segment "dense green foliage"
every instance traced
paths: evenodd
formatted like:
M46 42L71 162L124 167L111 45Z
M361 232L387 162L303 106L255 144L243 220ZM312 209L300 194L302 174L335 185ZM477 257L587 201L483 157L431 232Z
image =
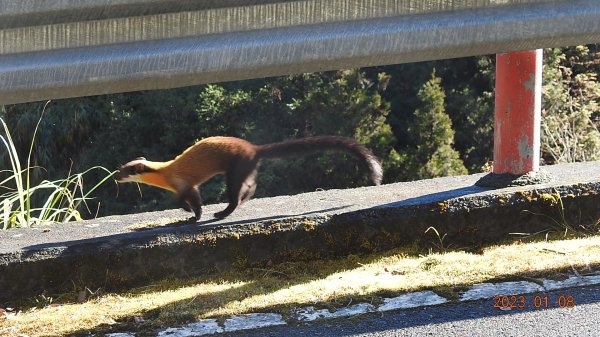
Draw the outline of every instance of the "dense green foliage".
M494 56L467 58L251 80L156 91L149 91L52 101L47 107L32 154L35 181L63 176L69 171L80 172L97 164L111 169L139 155L154 160L170 159L199 139L214 135L227 135L241 137L256 143L265 143L306 136L328 134L349 136L370 147L383 160L386 183L479 171L492 158ZM598 131L599 61L597 46L546 50L544 86L544 139L543 158L548 162L598 158L600 143ZM323 188L341 188L368 184L367 175L354 158L337 154L264 162L259 173L257 196L291 194ZM97 194L101 215L163 209L175 206L171 193L145 186L106 184ZM33 131L45 102L0 107L0 115L8 124L19 152L27 153ZM224 186L221 178L216 178L203 186L202 193L207 203L223 200ZM563 155L575 141L577 153ZM7 163L8 157L0 151L0 163Z

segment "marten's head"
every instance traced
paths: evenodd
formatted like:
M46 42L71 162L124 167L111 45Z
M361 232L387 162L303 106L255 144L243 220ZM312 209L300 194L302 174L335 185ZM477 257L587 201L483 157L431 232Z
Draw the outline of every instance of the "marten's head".
M145 183L144 175L157 171L148 165L148 161L143 157L139 157L134 160L120 166L118 173L115 174L115 180L120 183L131 182L136 182Z
M119 167L119 171L115 175L115 180L120 183L131 182L142 183L166 189L174 192L175 188L166 177L170 174L164 171L169 162L155 162L149 161L142 157L140 157Z

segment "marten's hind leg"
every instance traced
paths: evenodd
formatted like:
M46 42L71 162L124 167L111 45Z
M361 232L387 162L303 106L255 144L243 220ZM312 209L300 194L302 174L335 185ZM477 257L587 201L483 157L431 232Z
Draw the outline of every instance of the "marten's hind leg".
M257 170L255 169L247 178L242 185L242 187L240 191L240 204L245 202L251 198L254 194L256 189L256 180Z
M227 207L223 210L214 214L215 218L222 219L231 214L241 202L247 200L253 194L254 190L253 185L255 185L254 180L256 173L257 162L249 160L238 160L230 169L226 174L227 195L229 203Z

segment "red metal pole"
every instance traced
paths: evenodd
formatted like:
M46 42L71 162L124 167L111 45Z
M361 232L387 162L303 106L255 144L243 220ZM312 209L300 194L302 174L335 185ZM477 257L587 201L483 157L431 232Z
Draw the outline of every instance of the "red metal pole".
M496 54L496 85L494 131L494 156L493 173L508 173L518 175L539 170L541 107L542 55L542 49L537 50Z

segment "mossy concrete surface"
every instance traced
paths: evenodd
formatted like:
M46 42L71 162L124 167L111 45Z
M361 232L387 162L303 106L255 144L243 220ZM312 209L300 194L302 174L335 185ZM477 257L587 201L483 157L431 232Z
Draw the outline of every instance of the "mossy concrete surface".
M484 244L502 241L519 233L536 233L596 223L600 217L600 161L543 167L553 180L544 184L496 189L487 189L473 185L483 174L442 178L353 189L321 191L296 195L252 200L238 208L229 218L219 221L212 220L212 214L226 205L206 205L201 223L188 222L189 214L179 210L110 217L73 223L52 225L41 228L17 229L0 232L0 303L15 303L26 297L99 287L109 290L143 284L170 276L184 277L205 274L233 267L268 266L273 263L382 251L399 245L414 244L424 247L476 249ZM433 226L440 236L426 230Z

